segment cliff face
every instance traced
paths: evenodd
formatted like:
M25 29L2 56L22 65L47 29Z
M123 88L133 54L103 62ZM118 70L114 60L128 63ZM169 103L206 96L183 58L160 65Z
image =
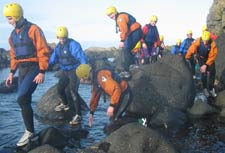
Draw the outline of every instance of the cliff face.
M224 33L225 33L225 0L214 0L212 5L209 11L209 13L207 17L207 25L209 29L209 31L210 31L216 34L216 35L220 35Z

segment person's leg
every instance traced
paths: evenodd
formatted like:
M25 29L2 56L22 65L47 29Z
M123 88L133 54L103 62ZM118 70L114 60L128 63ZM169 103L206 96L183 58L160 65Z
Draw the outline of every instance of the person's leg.
M208 90L207 79L207 72L203 73L201 73L201 78L203 90L204 95L207 97L211 96L210 95Z
M21 109L21 111L26 130L24 134L19 141L18 140L17 146L21 146L26 144L29 142L28 138L32 136L34 132L34 131L33 110L31 104L32 98L32 94L35 90L37 86L37 84L33 82L33 80L38 73L39 73L38 66L30 66L32 67L24 68L20 68L19 73L19 79L18 96L17 101Z
M73 118L70 122L71 125L79 124L81 120L81 112L80 107L81 109L80 102L79 98L77 94L78 94L79 82L80 84L79 80L74 72L76 71L74 70L72 70L68 72L69 81L70 93L73 101L75 112L75 114Z
M75 113L80 115L80 105L78 97L77 97L79 85L79 80L74 72L75 72L75 70L71 70L71 72L70 70L68 74L69 80L69 84L71 96L73 100L75 111Z
M114 117L113 115L114 120L116 120L121 117L123 116L121 115L125 112L132 100L132 93L130 89L127 89L127 90L122 93L124 94L122 94L119 102L116 106L114 112Z
M125 71L129 71L129 66L133 64L135 64L134 55L132 54L132 50L140 39L141 39L142 35L142 31L140 27L139 29L138 29L134 31L129 35L127 39L124 43L124 53L123 51L124 55L123 54L124 58L124 65Z
M217 95L215 91L214 85L215 79L216 70L215 69L215 64L210 65L212 66L208 66L207 71L208 69L209 75L207 80L208 88L208 89L212 97L216 97Z
M57 91L59 96L62 101L63 104L66 105L68 104L67 95L66 97L66 92L65 90L69 83L69 79L66 72L63 72L62 76L60 76L59 81L57 85Z
M191 65L193 78L195 78L195 62L194 57L193 55L190 59L190 63Z
M210 77L206 80L210 82L207 82L208 84L208 89L211 90L214 88L215 76L216 72L215 68L215 64L211 64L213 65L207 67L207 71L209 72L209 76L207 77Z

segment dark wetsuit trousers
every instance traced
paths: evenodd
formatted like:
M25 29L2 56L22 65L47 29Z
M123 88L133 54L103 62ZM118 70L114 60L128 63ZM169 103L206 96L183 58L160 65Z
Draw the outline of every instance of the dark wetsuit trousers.
M207 68L206 73L201 73L201 80L203 85L203 89L206 88L209 90L212 90L214 88L215 74L216 74L215 63L211 64L213 65L207 66Z
M26 65L20 64L19 67L18 86L18 96L17 101L21 109L23 120L27 131L34 132L33 112L33 110L31 104L32 98L32 94L35 90L37 86L37 84L33 82L34 78L38 75L39 71L39 69L38 64L34 63L29 64L29 63L24 64Z
M132 54L132 50L140 39L141 39L142 35L142 31L140 27L139 29L136 30L131 33L128 37L124 43L124 47L121 54L123 67L125 71L129 71L129 67L131 64L135 64L135 55Z
M129 87L122 93L122 94L120 98L119 102L115 107L115 109L113 119L116 120L121 117L122 117L123 114L127 109L133 98L132 92L131 91Z
M60 77L57 88L59 96L62 100L62 102L66 105L68 104L68 100L66 92L70 92L69 93L71 96L74 103L75 113L80 115L80 103L77 97L78 90L79 86L79 80L76 75L75 72L74 68L73 70L65 71L63 71L61 76Z

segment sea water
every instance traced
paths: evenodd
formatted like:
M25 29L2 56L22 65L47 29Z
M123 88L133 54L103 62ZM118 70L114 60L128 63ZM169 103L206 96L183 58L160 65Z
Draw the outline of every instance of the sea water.
M181 135L176 135L173 137L169 137L170 140L178 150L182 153L191 153L195 152L202 153L210 153L214 152L219 153L225 153L225 147L224 140L219 138L220 135L225 135L224 128L225 123L216 123L216 120L211 120L207 118L206 120L199 120L187 127L182 131ZM17 93L0 94L0 149L6 146L15 145L15 144L24 132L24 124L21 115L21 111L16 101ZM106 111L109 103L104 103L101 97L97 110L96 110L94 117L94 123L92 129L88 125L89 112L84 116L82 122L82 127L88 129L89 133L87 137L80 140L79 148L85 148L93 145L106 137L103 131L104 126L109 123L108 116L107 118ZM34 109L37 104L43 95L47 92L49 88L56 84L58 82L58 78L55 77L55 72L46 72L45 77L45 82L39 85L34 93L33 92L32 106ZM80 95L89 106L89 102L91 94L91 86L86 84L81 84L79 90ZM47 127L52 125L47 125L42 123L35 119L34 122L35 126L35 130L38 132ZM9 72L9 68L0 70L0 83L7 78ZM67 149L67 153L71 150Z

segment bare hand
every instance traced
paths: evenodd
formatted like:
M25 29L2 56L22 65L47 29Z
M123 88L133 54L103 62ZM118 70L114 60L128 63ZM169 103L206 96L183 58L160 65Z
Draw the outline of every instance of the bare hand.
M10 73L7 78L5 82L5 84L8 88L12 83L13 77L13 73Z
M142 48L147 49L147 47L146 43L142 43Z
M200 68L200 72L203 73L207 72L206 71L207 65L202 65Z
M33 82L37 83L35 84L40 84L44 82L44 74L43 73L39 73L34 79Z
M119 44L119 48L123 48L124 46L124 42L120 42Z
M113 117L114 109L114 107L110 106L109 106L107 110L107 114L110 118Z
M93 123L93 116L94 115L90 114L89 119L89 126L92 127Z

